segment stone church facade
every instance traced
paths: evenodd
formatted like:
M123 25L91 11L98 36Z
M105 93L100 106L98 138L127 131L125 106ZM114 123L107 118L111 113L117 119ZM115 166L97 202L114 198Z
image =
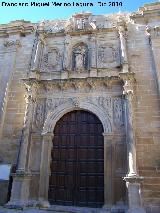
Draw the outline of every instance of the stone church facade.
M60 209L65 206L73 206L93 208L99 206L101 212L156 213L160 212L160 99L160 2L142 6L138 12L132 13L108 15L94 15L88 12L74 14L69 20L42 21L35 24L23 20L15 21L0 26L0 140L0 165L13 165L9 180L0 180L0 202L8 207L16 207L35 206Z

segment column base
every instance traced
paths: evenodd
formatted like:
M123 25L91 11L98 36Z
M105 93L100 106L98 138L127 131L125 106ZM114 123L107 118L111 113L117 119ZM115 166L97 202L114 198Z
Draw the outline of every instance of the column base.
M134 208L135 207L131 208L126 212L129 213L146 213L146 210L144 208L140 207L136 207Z
M29 191L31 175L32 174L26 173L23 171L19 171L14 174L13 177L13 181L11 195L10 201L4 206L8 208L13 208L22 209L29 205Z
M28 205L28 202L24 201L14 200L16 201L10 201L6 204L3 206L6 208L13 209L17 209L21 210L25 209Z
M111 205L105 204L104 206L103 204L102 211L101 209L100 213L111 213Z
M144 178L134 174L135 175L128 175L123 179L127 182L126 183L128 190L128 198L129 208L127 212L128 213L146 213L146 210L143 208L141 200L141 185L140 185Z
M46 200L39 200L38 205L39 208L48 209L50 207L50 203Z

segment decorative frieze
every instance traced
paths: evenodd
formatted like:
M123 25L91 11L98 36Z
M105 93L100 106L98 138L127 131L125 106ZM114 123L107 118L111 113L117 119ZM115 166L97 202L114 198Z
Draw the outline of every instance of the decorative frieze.
M71 79L57 80L45 82L46 81L40 81L40 83L42 86L43 84L42 89L44 88L45 92L49 93L53 91L62 91L69 92L74 91L72 92L79 91L84 92L88 92L95 89L100 90L106 89L108 86L110 89L115 82L118 84L121 82L120 78L117 76L111 76L113 77L95 78Z

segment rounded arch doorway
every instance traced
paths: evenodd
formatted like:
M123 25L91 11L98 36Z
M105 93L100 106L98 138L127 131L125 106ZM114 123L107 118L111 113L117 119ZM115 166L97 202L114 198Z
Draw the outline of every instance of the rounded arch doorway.
M54 130L53 147L51 153L51 162L50 166L51 172L49 183L48 201L52 204L74 206L103 207L104 202L104 155L103 128L101 121L97 117L96 115L90 112L81 110L76 110L68 113L63 116L57 123Z

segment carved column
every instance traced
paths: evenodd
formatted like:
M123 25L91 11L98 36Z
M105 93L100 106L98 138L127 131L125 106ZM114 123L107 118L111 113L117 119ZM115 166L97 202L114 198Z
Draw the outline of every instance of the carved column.
M23 173L21 172L26 172L26 165L28 150L29 139L31 124L32 120L33 106L33 100L31 94L27 94L26 99L26 108L24 120L24 126L23 137L20 149L20 153L18 165L18 170L17 172Z
M112 133L103 133L104 139L104 206L103 208L109 211L111 207L113 204L113 198L112 181L112 146L114 134Z
M123 91L125 98L125 116L126 132L127 148L128 168L128 174L124 178L126 182L126 185L128 189L128 196L129 208L128 213L145 213L145 211L142 206L141 203L140 180L143 180L143 177L139 177L138 172L137 174L136 159L136 146L135 142L134 121L134 112L133 108L135 101L135 82L134 73L121 73L120 75L122 78L124 82L124 93Z
M123 22L119 22L118 25L119 25L118 30L120 40L121 56L121 63L123 67L123 72L128 72L128 62L127 47L127 42L126 40L127 36L126 32L125 23Z
M50 133L50 132L43 135L42 147L41 152L41 159L40 174L39 191L39 202L40 206L47 207L49 207L48 197L49 179L50 173L50 169L51 151L52 145L53 133Z
M18 167L15 175L14 176L12 190L10 201L8 202L7 206L16 206L20 207L27 206L29 201L28 202L29 196L29 188L31 175L29 170L28 167L28 158L29 152L30 138L31 126L32 124L33 110L35 99L35 92L33 88L31 88L31 85L27 85L27 89L26 102L26 108L24 120L24 128L21 146L20 149L20 153L18 161ZM33 84L32 87L34 87Z

